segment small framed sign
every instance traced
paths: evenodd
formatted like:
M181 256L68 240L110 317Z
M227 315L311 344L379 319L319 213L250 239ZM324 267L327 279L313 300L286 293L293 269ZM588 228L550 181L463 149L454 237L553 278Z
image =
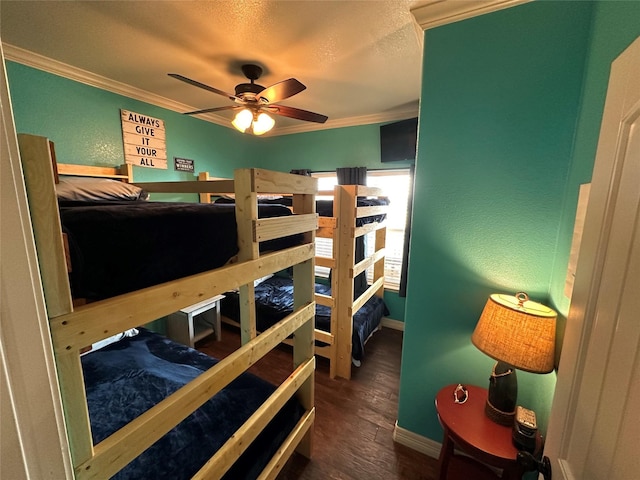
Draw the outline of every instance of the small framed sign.
M194 173L194 160L176 157L174 157L174 162L175 170L177 171Z

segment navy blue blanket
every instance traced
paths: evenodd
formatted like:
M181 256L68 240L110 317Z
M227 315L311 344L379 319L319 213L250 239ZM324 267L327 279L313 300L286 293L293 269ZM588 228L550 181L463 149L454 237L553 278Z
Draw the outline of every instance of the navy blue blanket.
M274 276L262 282L255 287L256 309L256 326L259 331L265 330L286 316L293 312L293 280L287 277ZM383 300L373 295L353 317L352 355L355 360L361 360L364 356L364 345L369 336L379 327L382 317L390 314ZM239 294L235 292L227 292L225 297L221 302L221 313L231 319L240 322L239 305ZM330 322L331 308L323 305L316 304L315 328L325 331L330 332ZM316 283L315 288L316 293L327 295L331 295L331 288L327 285Z
M82 361L94 444L99 442L217 363L215 359L141 328L140 333L82 357ZM264 401L276 389L273 385L251 374L243 374L168 433L112 478L121 480L146 478L174 480L191 478L235 431ZM223 478L230 479L255 479L304 412L298 402L292 398Z
M74 297L100 300L217 268L223 265L238 252L235 213L233 205L220 205L191 203L134 201L124 202L67 202L59 204L63 230L68 236L72 268L70 275L71 288ZM300 235L265 242L260 245L261 251L281 249L300 243ZM259 206L259 217L288 215L292 214L285 206Z

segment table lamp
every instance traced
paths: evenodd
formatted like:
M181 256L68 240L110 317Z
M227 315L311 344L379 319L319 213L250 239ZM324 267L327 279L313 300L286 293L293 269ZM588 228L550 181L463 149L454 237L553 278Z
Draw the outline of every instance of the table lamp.
M514 296L502 294L492 294L488 299L472 336L472 343L481 351L497 361L492 371L485 410L486 415L495 422L504 425L513 425L517 396L517 381L515 369L536 373L549 373L554 370L555 337L557 313L544 305L531 301L526 293L520 292Z

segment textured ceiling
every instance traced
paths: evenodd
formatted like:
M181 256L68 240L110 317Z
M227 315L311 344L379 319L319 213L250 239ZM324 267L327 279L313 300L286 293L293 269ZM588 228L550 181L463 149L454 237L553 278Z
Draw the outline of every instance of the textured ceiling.
M423 33L409 9L432 1L384 0L344 1L284 1L262 0L206 1L0 1L0 32L7 58L28 63L54 59L64 75L67 65L121 85L165 99L175 110L184 111L229 105L231 100L167 77L168 72L178 73L232 94L235 85L244 81L239 65L249 62L259 64L265 71L258 83L267 86L293 76L307 86L306 90L286 100L282 104L327 115L330 119L323 128L404 118L416 115L420 91ZM318 128L320 125L276 116L276 129L282 133ZM223 112L202 117L227 126L233 113Z

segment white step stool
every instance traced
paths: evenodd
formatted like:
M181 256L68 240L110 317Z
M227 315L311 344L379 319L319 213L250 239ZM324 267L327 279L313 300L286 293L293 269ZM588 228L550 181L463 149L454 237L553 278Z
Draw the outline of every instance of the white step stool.
M168 316L167 325L167 336L173 340L184 344L194 348L196 342L205 337L214 333L216 340L221 340L221 325L220 302L225 296L223 295L218 295L211 298L185 308Z

